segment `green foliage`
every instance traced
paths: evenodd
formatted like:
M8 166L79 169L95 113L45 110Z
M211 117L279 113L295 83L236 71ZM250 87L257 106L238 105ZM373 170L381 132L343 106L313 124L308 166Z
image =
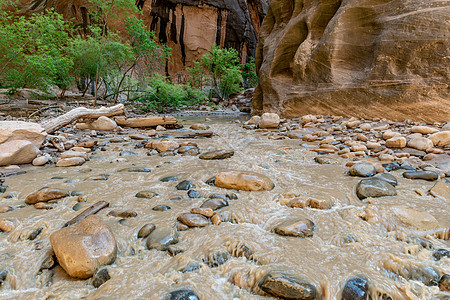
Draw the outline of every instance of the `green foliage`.
M200 62L195 62L193 67L187 69L189 75L188 78L188 83L194 87L201 88L205 85L207 77L211 78L211 84L212 89L209 96L219 96L222 100L228 98L233 93L240 91L240 84L243 80L242 73L242 65L239 64L239 58L237 50L230 48L228 49L213 45L210 51L201 58Z
M255 60L254 57L250 57L249 61L244 65L242 73L244 86L246 88L251 88L256 87L256 86L258 82L258 78L256 70Z
M187 105L188 106L203 102L206 96L205 92L187 85L175 85L170 83L166 77L156 74L150 79L148 88L144 95L136 99L138 101L142 104L142 110L148 111L166 112L178 108L183 105Z
M63 20L62 16L51 10L49 10L44 13L34 14L30 18L9 16L1 14L2 19L0 29L0 60L1 70L0 80L3 85L13 88L13 89L23 87L39 88L45 90L54 84L64 90L72 84L72 80L69 74L73 61L68 50L67 42L72 28L71 24Z

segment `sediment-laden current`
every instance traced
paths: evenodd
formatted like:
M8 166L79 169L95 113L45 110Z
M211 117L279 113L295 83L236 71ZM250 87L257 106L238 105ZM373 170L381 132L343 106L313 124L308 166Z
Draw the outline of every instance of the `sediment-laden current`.
M143 141L130 138L131 130L91 137L98 142L97 150L89 153L90 160L80 166L68 167L43 166L31 169L25 174L7 177L4 184L9 186L0 199L0 206L10 206L12 210L0 213L0 219L9 220L13 225L12 231L0 233L0 271L6 271L7 275L0 288L0 299L163 299L172 291L182 288L190 289L202 299L271 299L261 283L268 273L289 276L304 282L316 289L316 299L340 299L344 285L351 278L361 278L368 283L370 299L448 299L450 293L439 290L438 283L442 275L450 273L450 258L444 255L437 261L436 250L449 248L450 211L449 200L426 193L436 182L404 178L401 170L389 172L397 179L396 195L360 200L354 190L361 178L347 175L346 160L335 154L328 155L335 164L319 164L313 160L318 154L310 150L312 144L296 139L269 138L274 132L247 130L233 118L215 118L205 123L214 134L211 138L176 139L176 136L192 132L186 129L170 130L157 133L181 143L188 141L196 143L201 152L216 150L234 150L234 156L218 160L205 160L195 156L178 154L162 156L139 145ZM96 289L92 278L85 280L72 278L56 263L48 269L42 266L53 256L49 236L84 209L99 201L109 202L109 206L97 214L109 226L117 241L117 258L113 264L106 266L110 278ZM148 250L145 239L136 236L144 224L153 223L157 228L176 228L179 216L201 206L212 195L229 205L216 210L222 222L217 226L207 218L208 226L179 230L178 243L171 246L170 251ZM251 171L268 177L274 184L273 190L255 191L230 190L207 184L208 180L224 170ZM44 187L68 190L71 195L49 203L49 209L38 209L25 203L26 196ZM312 233L305 236L284 236L275 228L284 222L307 219L313 222ZM177 184L185 180L191 181L190 189L176 189ZM186 128L200 120L191 118L182 122ZM140 191L146 191L146 197L135 197ZM298 198L300 205L287 205ZM128 213L115 215L111 211ZM155 136L148 141L158 141ZM112 139L118 136L125 140Z

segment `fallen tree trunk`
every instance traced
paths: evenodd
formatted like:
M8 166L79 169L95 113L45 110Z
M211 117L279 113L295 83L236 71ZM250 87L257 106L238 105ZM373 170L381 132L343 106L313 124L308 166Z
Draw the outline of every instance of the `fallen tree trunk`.
M57 130L69 124L78 119L83 118L98 118L101 116L111 116L123 114L124 108L124 104L120 104L110 107L104 107L97 109L89 109L84 107L80 107L72 110L63 115L47 121L41 123L41 125L49 135L53 133Z
M86 218L90 215L95 214L102 209L109 206L109 203L105 201L100 201L86 209L78 215L72 219L65 223L63 227L65 227L79 223L82 220Z
M178 122L176 118L168 116L152 116L154 117L132 118L127 119L125 118L115 118L114 120L117 124L121 126L132 127L154 127L160 125L170 125L175 124Z

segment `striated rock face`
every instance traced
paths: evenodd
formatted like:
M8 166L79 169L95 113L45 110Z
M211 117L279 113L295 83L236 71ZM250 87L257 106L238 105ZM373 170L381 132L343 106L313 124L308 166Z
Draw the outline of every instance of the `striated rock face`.
M166 67L166 72L181 82L185 67L190 67L194 61L198 60L209 50L214 43L223 47L231 47L237 49L243 62L247 56L254 56L257 45L257 39L262 21L268 6L268 0L152 0L138 0L137 3L142 9L145 21L151 30L155 31L160 40L172 48L170 61Z
M312 113L319 114L352 115L367 118L380 116L395 120L413 119L427 121L446 121L450 112L448 84L450 80L450 24L448 20L450 5L447 1L390 0L372 0L350 1L330 0L294 1L272 0L261 28L260 39L256 55L257 68L259 72L259 85L256 90L253 101L254 113L259 115L262 111L280 113L284 118Z

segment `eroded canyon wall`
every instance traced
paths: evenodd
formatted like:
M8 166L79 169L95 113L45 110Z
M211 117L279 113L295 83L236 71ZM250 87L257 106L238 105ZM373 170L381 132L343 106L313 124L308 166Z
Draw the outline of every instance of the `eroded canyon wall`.
M194 61L198 60L215 44L225 47L237 49L241 57L241 61L245 63L246 57L255 55L260 25L267 10L269 0L205 0L201 1L195 0L138 0L138 4L142 7L143 16L150 29L156 32L161 42L167 43L172 50L172 56L166 70L173 78L177 78L179 82L183 81L185 68L192 66Z
M214 43L227 48L231 47L237 49L240 54L241 61L245 62L248 56L254 56L255 54L260 26L267 11L269 0L138 0L136 4L142 11L142 16L147 27L154 31L161 42L165 43L172 49L170 60L166 67L166 72L174 79L182 82L185 77L185 68L193 66L193 62L200 59L209 50ZM89 1L85 0L20 0L20 13L25 14L40 12L49 8L54 8L59 13L63 14L65 18L73 20L83 34L89 24Z
M259 113L263 111L277 112L286 118L310 113L323 114L350 115L367 118L382 117L397 120L413 119L427 121L450 121L450 21L450 1L394 0L293 0L272 0L262 25L256 57L257 68L259 72L259 83L253 101L254 112Z

